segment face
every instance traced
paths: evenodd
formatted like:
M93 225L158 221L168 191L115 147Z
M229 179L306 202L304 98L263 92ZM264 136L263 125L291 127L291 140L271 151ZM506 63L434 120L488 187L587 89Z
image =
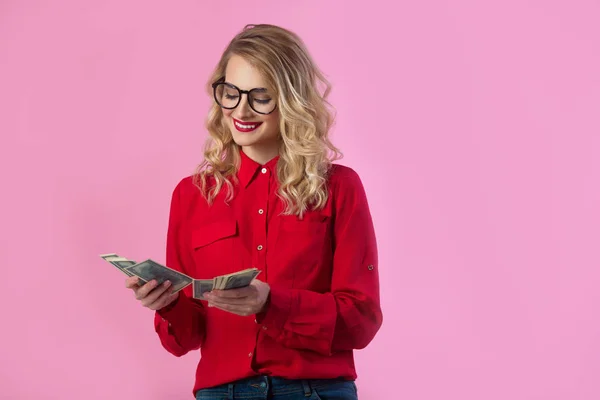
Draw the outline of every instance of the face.
M242 94L239 104L233 109L222 109L224 121L231 131L235 143L242 147L246 154L257 161L264 163L277 155L279 147L279 111L276 107L272 113L266 115L255 112L250 106L247 94ZM272 109L276 102L275 93L272 87L268 86L262 74L240 56L233 55L228 62L225 74L225 82L236 86L242 90L249 90L262 87L264 90L253 92L254 106L259 111ZM229 89L225 89L223 95L228 97L223 101L232 101L234 105L240 92Z

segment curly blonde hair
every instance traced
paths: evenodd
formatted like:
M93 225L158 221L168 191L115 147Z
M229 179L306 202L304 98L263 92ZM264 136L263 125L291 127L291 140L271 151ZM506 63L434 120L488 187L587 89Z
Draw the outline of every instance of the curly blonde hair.
M212 83L224 77L227 64L232 55L240 56L260 71L270 86L274 88L280 115L279 128L281 138L277 174L280 185L277 195L285 202L284 214L302 216L308 209L321 209L328 199L327 178L332 162L342 157L341 152L331 143L328 134L335 119L333 109L327 99L331 89L331 85L316 65L298 35L284 28L267 24L247 25L234 37L226 48L207 85L207 92L212 97ZM206 121L206 127L209 134L204 151L204 159L194 175L194 181L210 205L225 184L228 191L225 201L230 201L234 195L233 183L237 182L236 176L241 160L239 147L233 140L232 134L224 122L220 106L213 102Z

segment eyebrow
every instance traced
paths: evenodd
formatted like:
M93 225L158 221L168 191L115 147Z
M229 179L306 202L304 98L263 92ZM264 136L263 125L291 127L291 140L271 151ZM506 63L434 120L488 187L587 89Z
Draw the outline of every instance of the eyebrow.
M255 88L249 89L259 92L268 92L268 89L263 87L257 87L259 88ZM231 82L226 81L223 77L222 81L224 82L232 85L239 88L239 87Z

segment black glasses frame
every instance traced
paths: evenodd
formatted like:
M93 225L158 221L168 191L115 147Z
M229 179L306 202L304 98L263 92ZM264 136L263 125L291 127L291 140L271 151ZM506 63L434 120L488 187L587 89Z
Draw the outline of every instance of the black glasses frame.
M241 101L242 94L246 94L248 99L248 103L254 112L264 115L269 115L277 109L277 103L271 111L266 113L258 111L253 106L250 95L253 91L264 90L259 88L255 88L250 90L243 90L234 85L230 83L226 82L223 77L212 84L213 91L213 95L214 99L219 106L225 109L234 109L238 106ZM226 107L222 105L219 101L217 97L217 87L222 84L227 86L233 89L238 91L239 94L237 103L232 107Z

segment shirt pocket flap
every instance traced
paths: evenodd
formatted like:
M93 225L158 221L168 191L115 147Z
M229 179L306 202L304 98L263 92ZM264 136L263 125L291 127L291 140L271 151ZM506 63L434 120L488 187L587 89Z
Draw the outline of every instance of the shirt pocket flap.
M329 216L321 214L308 214L302 219L294 215L288 215L280 217L280 227L284 230L288 231L320 229L320 227L325 227L328 225L330 218Z
M191 242L193 248L196 249L203 247L222 239L237 235L237 220L233 218L222 219L208 223L196 228L192 231Z
M327 228L330 224L330 217L326 215L308 215L301 219L294 215L288 215L284 216L281 216L279 220L279 229L283 232L290 232L295 233L306 232L310 232L310 236L314 239L320 235L326 232Z

